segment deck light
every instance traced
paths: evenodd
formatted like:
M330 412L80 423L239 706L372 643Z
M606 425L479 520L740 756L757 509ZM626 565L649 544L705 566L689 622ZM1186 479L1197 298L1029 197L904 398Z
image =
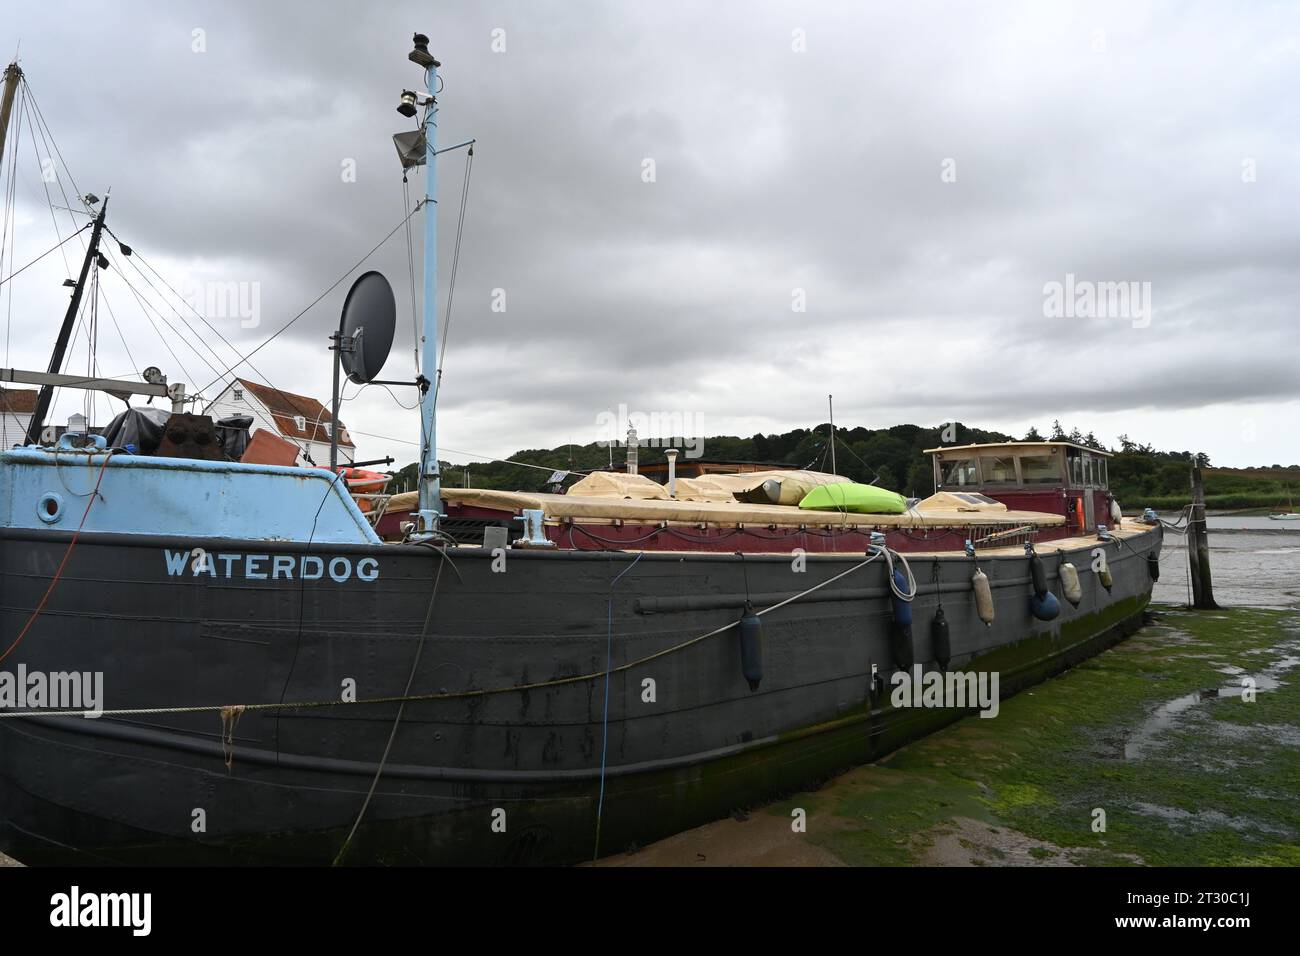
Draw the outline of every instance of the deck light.
M401 95L401 101L396 110L404 116L410 118L416 116L416 94L412 91L408 90L404 90Z

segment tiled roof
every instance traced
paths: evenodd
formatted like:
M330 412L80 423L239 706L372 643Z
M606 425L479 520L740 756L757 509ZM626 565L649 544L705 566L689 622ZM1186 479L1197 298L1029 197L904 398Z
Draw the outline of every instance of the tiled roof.
M37 404L38 390L0 388L0 412L10 413L27 414L33 413Z
M272 415L280 433L290 439L328 444L330 440L329 432L324 426L332 420L329 410L316 399L237 378L236 385L245 389L265 405ZM355 447L347 434L345 425L340 422L339 446ZM306 429L298 429L295 419L300 416L305 419Z

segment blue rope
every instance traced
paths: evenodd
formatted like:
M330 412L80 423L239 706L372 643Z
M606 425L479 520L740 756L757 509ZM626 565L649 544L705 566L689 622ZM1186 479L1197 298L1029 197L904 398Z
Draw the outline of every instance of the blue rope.
M607 756L610 673L612 665L612 626L613 590L623 576L629 572L643 556L645 552L640 552L631 564L616 576L611 583L607 607L607 652L605 672L604 702L602 724L602 746L600 782L595 841L593 860L599 857L600 836L603 817L603 805L605 792L606 764Z

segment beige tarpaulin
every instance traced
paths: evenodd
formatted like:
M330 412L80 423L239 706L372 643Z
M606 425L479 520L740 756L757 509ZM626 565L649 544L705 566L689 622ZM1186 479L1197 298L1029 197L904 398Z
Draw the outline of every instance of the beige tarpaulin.
M567 493L587 497L603 497L645 499L668 499L669 495L665 487L645 476L614 472L592 472L567 489Z
M1043 527L1064 524L1064 516L1032 512L1005 511L975 514L953 510L916 510L900 515L871 515L800 511L794 507L732 502L608 498L443 487L442 494L449 505L489 509L516 515L526 509L542 510L548 522L566 519L595 524L623 521L657 523L711 524L732 527L737 525L878 528L909 527L1007 527L1029 525ZM389 499L388 513L405 514L417 509L417 493L409 492Z

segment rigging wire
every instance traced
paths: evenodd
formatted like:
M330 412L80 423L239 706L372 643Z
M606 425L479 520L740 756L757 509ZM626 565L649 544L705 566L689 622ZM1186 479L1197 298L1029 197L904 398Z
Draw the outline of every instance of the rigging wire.
M224 373L199 391L203 392L223 379L242 364L246 364L250 358L267 346L321 301L386 243L423 205L428 200L421 200L396 226L307 306L289 320L258 346L241 357L239 361L227 368Z
M224 343L238 359L240 353L237 348L224 337L219 330L165 279L138 251L135 247L131 247L133 253L128 259L136 271L153 292L165 303L196 339L207 345L202 336L175 306L168 302L166 298L134 261L138 259L175 298L179 300ZM251 361L247 363L254 374L263 381L292 408L295 413L308 420L311 416L293 398L291 394L279 389ZM309 445L295 436L282 432L289 440L297 443L304 456L310 459ZM186 343L213 372L217 371L216 367L206 361L200 353L186 342ZM210 345L208 350L219 365L225 361ZM122 245L122 240L105 225L106 230ZM119 266L118 271L130 287L130 282ZM164 323L171 327L161 313L157 313ZM191 381L196 381L186 372L186 376ZM197 392L195 398L201 397L202 392ZM318 425L321 417L316 415Z
M78 233L71 233L53 246L7 276L0 280L0 285L6 284L12 279L16 277L28 268L34 265L78 235ZM79 232L91 227L91 223L87 223L77 232Z
M447 339L451 323L455 287L471 176L474 147L470 144L466 158L466 167L462 187L457 228L454 246L452 267L450 277L447 303L438 355L439 362L434 389L434 397L435 403L441 385L445 360Z
M413 334L414 365L417 380L420 374L421 348L421 338L416 306L416 293L413 239L410 214L404 221L408 272L410 305ZM409 182L405 171L402 178L404 214L410 211Z

